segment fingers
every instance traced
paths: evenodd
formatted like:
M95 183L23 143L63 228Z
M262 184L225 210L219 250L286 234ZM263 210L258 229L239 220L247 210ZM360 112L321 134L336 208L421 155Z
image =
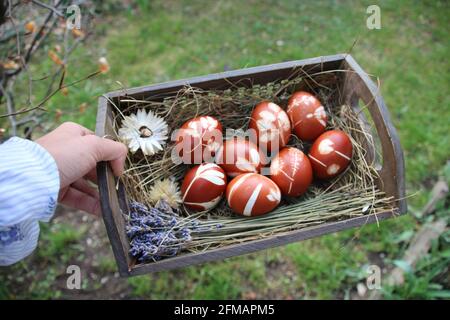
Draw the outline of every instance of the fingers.
M73 208L81 210L91 214L99 216L101 214L100 203L99 199L91 196L83 192L72 187L68 187L68 188L60 202L64 204Z
M92 187L88 182L88 181L82 178L83 179L80 179L71 184L71 187L80 191L94 198L99 199L99 194L96 188Z
M104 139L94 135L88 135L82 138L86 140L89 149L91 153L94 157L96 162L103 161L110 161L111 166L113 171L116 176L122 175L125 161L128 150L124 144L107 139Z

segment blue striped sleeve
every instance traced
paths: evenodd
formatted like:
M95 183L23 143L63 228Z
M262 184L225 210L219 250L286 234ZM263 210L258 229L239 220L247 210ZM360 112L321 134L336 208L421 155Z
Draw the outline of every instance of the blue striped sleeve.
M57 166L55 160L43 147L32 141L14 137L0 145L0 265L10 265L24 258L34 250L37 244L39 233L39 221L49 221L53 214L56 206L60 180Z

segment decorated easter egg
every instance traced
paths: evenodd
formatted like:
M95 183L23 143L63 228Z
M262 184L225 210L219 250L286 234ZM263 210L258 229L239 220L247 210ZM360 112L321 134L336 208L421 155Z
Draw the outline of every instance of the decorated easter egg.
M334 177L343 171L350 163L352 155L352 144L350 139L347 134L339 130L331 130L324 133L317 138L311 147L309 155L314 174L319 178L326 179Z
M234 177L240 174L252 172L257 173L260 171L264 157L264 155L260 153L256 145L247 139L239 137L234 137L225 141L224 140L222 147L217 151L216 162L218 164L224 169L228 176Z
M280 189L282 194L293 197L299 196L306 192L313 179L312 167L308 158L301 150L291 147L285 147L272 160L270 168L271 179L277 184Z
M303 91L293 93L288 102L287 113L289 116L294 133L302 140L308 141L312 141L325 131L327 122L327 116L324 108L319 100L311 94Z
M228 204L234 212L246 216L258 216L269 212L276 208L280 202L281 198L280 188L270 179L262 175L255 173L247 173L236 176L227 186L226 195Z
M183 124L176 134L175 142L176 141L175 147L177 154L185 164L198 164L204 162L212 162L216 152L220 147L222 143L222 126L218 120L211 116L201 116L189 120Z
M191 209L198 210L208 210L216 206L221 199L226 188L227 180L224 170L219 166L213 163L203 163L205 164L198 165L189 170L185 176L181 188L182 198L184 205Z
M275 152L277 152L287 144L291 133L291 126L289 118L286 112L273 102L264 101L256 105L252 113L248 128L255 130L258 143L258 146L270 152L274 148L276 148Z

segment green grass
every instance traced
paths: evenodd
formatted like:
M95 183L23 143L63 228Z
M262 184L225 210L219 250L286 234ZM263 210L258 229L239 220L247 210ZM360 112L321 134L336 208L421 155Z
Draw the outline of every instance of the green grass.
M244 283L249 286L254 285L260 289L264 289L266 285L264 261L259 259L253 259L257 256L248 256L244 257L234 258L218 263L211 263L208 268L202 267L190 267L180 271L162 272L154 275L131 278L129 281L133 289L133 294L137 297L141 297L157 299L179 299L183 298L192 299L235 299L240 298L245 289ZM172 289L167 290L168 286Z
M115 260L110 256L100 256L97 260L97 266L96 266L100 274L104 274L111 273L115 272L117 270L117 266Z
M48 120L55 124L67 120L75 121L94 129L97 98L101 93L121 88L117 81L126 87L143 85L233 69L344 52L358 39L352 54L367 72L380 77L382 94L389 108L405 152L407 185L411 210L416 210L423 206L429 195L430 182L437 178L439 171L450 157L448 122L450 118L448 27L449 6L447 2L429 1L424 2L392 1L381 1L382 30L368 30L365 25L366 9L372 1L245 1L188 1L174 2L156 1L149 5L142 0L138 16L127 10L97 25L100 36L78 49L69 62L67 82L81 78L96 69L96 62L99 55L105 54L111 65L111 72L70 88L68 97L58 94L48 104ZM376 225L366 226L360 230L351 230L248 256L239 257L203 266L133 278L129 282L134 297L207 299L212 298L239 298L252 291L262 298L276 292L278 297L309 298L330 298L348 290L361 280L359 275L373 254L385 254L387 264L401 255L412 232L417 229L417 223L410 215ZM432 298L428 293L442 290L436 287L428 288L429 278L434 273L425 267L407 281L412 287L404 290L390 291L389 296ZM50 261L65 241L56 238L55 243L41 251ZM46 57L37 61L33 71L43 75L51 64ZM272 265L288 267L290 277L282 273L272 274ZM112 270L111 261L100 262L100 270ZM55 109L62 109L63 115L59 121L54 121ZM88 103L86 113L78 113L78 105ZM36 95L42 94L37 86Z

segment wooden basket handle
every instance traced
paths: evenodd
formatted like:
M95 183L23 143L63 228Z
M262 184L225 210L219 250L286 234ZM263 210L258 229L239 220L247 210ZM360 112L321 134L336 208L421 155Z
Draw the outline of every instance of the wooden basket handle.
M406 212L407 208L405 197L405 173L403 152L400 143L395 127L394 127L388 110L381 96L379 88L370 78L367 74L350 55L346 55L345 61L352 72L346 73L344 85L346 94L345 101L352 106L357 105L360 98L367 107L376 129L381 144L383 163L379 171L382 187L386 194L395 198L400 213Z
M108 236L118 265L118 269L121 276L127 276L129 273L129 268L130 258L128 254L129 248L129 242L125 230L125 222L122 215L123 211L123 201L125 198L124 193L119 184L119 190L116 189L117 181L108 162L99 162L97 165L97 172L99 192L101 200L101 204L103 219L108 232ZM104 96L99 98L99 107L97 117L96 134L101 137L107 136L109 132L113 132L113 118L110 109L107 108L107 100Z

